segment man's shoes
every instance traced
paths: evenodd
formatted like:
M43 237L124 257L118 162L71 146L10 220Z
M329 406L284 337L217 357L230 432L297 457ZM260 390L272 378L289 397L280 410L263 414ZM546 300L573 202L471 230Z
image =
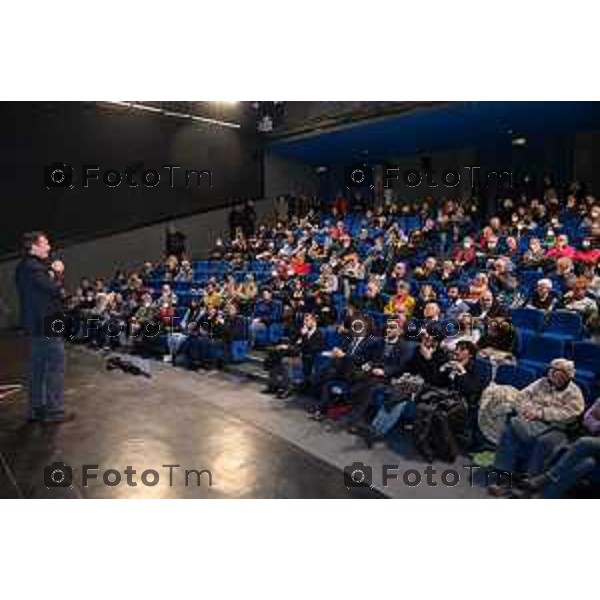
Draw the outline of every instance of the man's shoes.
M322 421L324 417L323 413L319 410L317 410L307 415L307 418L317 421Z
M507 496L511 492L511 487L506 484L492 484L488 486L488 493L493 496L499 498Z
M292 396L292 392L289 388L285 388L287 389L279 390L276 395L278 399L288 399Z
M276 393L276 389L272 386L268 386L262 390L261 391L262 394L268 395L272 395Z
M373 435L373 428L367 424L359 422L360 423L354 423L348 426L347 432L351 434L363 437L368 437Z
M48 418L43 421L44 424L52 425L57 424L67 423L75 420L76 416L75 412L66 412L62 418L63 419L58 419Z
M552 481L550 477L546 474L542 474L535 477L524 479L520 484L522 488L528 492L536 492L540 490L547 485Z
M364 438L368 449L372 449L373 445L378 442L380 442L384 440L383 436L372 434L368 435Z

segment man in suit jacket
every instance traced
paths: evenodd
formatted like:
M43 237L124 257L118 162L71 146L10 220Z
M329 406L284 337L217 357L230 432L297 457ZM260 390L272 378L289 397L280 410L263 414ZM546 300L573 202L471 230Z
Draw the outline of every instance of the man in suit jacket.
M63 314L62 289L63 263L57 260L49 264L48 259L51 248L47 235L39 230L25 234L23 241L24 256L19 263L16 270L16 282L20 304L21 324L30 340L31 354L29 385L28 421L61 422L65 420L64 401L64 373L65 363L63 331L66 327L65 318Z
M332 393L335 381L347 383L349 387L349 402L353 404L358 403L364 398L370 382L370 372L372 363L381 363L383 347L382 339L371 335L367 327L361 336L350 336L346 338L340 347L336 347L331 351L332 359L320 378L319 385L321 393L314 412L314 418L318 420L322 417L323 410L335 402L336 398Z
M303 327L294 340L289 343L278 345L269 355L269 383L264 393L276 394L280 398L286 398L292 395L292 388L291 379L289 375L290 363L296 358L301 359L304 384L308 386L316 356L324 349L324 341L322 333L318 330L316 314L308 313L304 317Z
M405 373L418 345L416 341L404 338L404 319L390 319L387 324L385 337L379 353L370 364L370 368L365 371L365 385L359 388L357 393L351 400L354 407L349 423L351 429L366 418L371 411L372 401L374 392L379 389L385 389L387 394L391 392L391 380Z

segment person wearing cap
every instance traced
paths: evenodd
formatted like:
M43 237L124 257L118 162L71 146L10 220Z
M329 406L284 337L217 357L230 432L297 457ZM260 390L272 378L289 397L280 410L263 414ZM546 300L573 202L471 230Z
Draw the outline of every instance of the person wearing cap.
M575 369L573 362L563 358L552 360L546 376L537 380L521 391L517 398L517 412L506 424L502 432L495 459L495 469L497 473L506 472L513 474L524 471L531 477L537 475L543 470L545 461L559 444L564 442L566 438L565 431L576 422L583 412L585 406L583 394L578 386L574 383ZM503 480L499 478L497 483L488 487L489 493L499 496L507 492L512 481Z
M557 298L552 292L553 284L551 279L547 278L543 278L537 281L536 288L525 302L525 308L533 308L548 311L552 310L555 306L557 302Z

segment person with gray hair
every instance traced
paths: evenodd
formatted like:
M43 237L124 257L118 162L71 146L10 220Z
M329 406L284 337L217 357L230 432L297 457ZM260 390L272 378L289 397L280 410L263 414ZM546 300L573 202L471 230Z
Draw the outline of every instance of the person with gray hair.
M546 460L553 449L565 441L567 428L575 423L582 414L585 406L584 398L580 389L573 381L575 374L575 367L572 361L558 357L551 362L546 376L537 380L521 391L517 397L516 414L508 420L502 431L496 455L495 464L496 472L518 473L521 465L526 467L519 472L525 472L531 478L543 471ZM499 497L509 491L510 482L498 480L497 484L489 486L488 492Z
M548 278L542 278L537 281L535 289L527 299L524 304L525 307L549 311L553 309L558 301L556 295L552 293L553 285L552 280Z

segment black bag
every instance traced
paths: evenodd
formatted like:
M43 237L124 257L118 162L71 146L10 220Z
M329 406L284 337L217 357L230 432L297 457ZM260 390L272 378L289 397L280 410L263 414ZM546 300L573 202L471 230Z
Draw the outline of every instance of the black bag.
M420 393L415 400L417 405L413 434L415 447L430 462L435 458L450 462L454 461L460 452L468 444L468 407L466 401L454 391L434 388L428 388Z

